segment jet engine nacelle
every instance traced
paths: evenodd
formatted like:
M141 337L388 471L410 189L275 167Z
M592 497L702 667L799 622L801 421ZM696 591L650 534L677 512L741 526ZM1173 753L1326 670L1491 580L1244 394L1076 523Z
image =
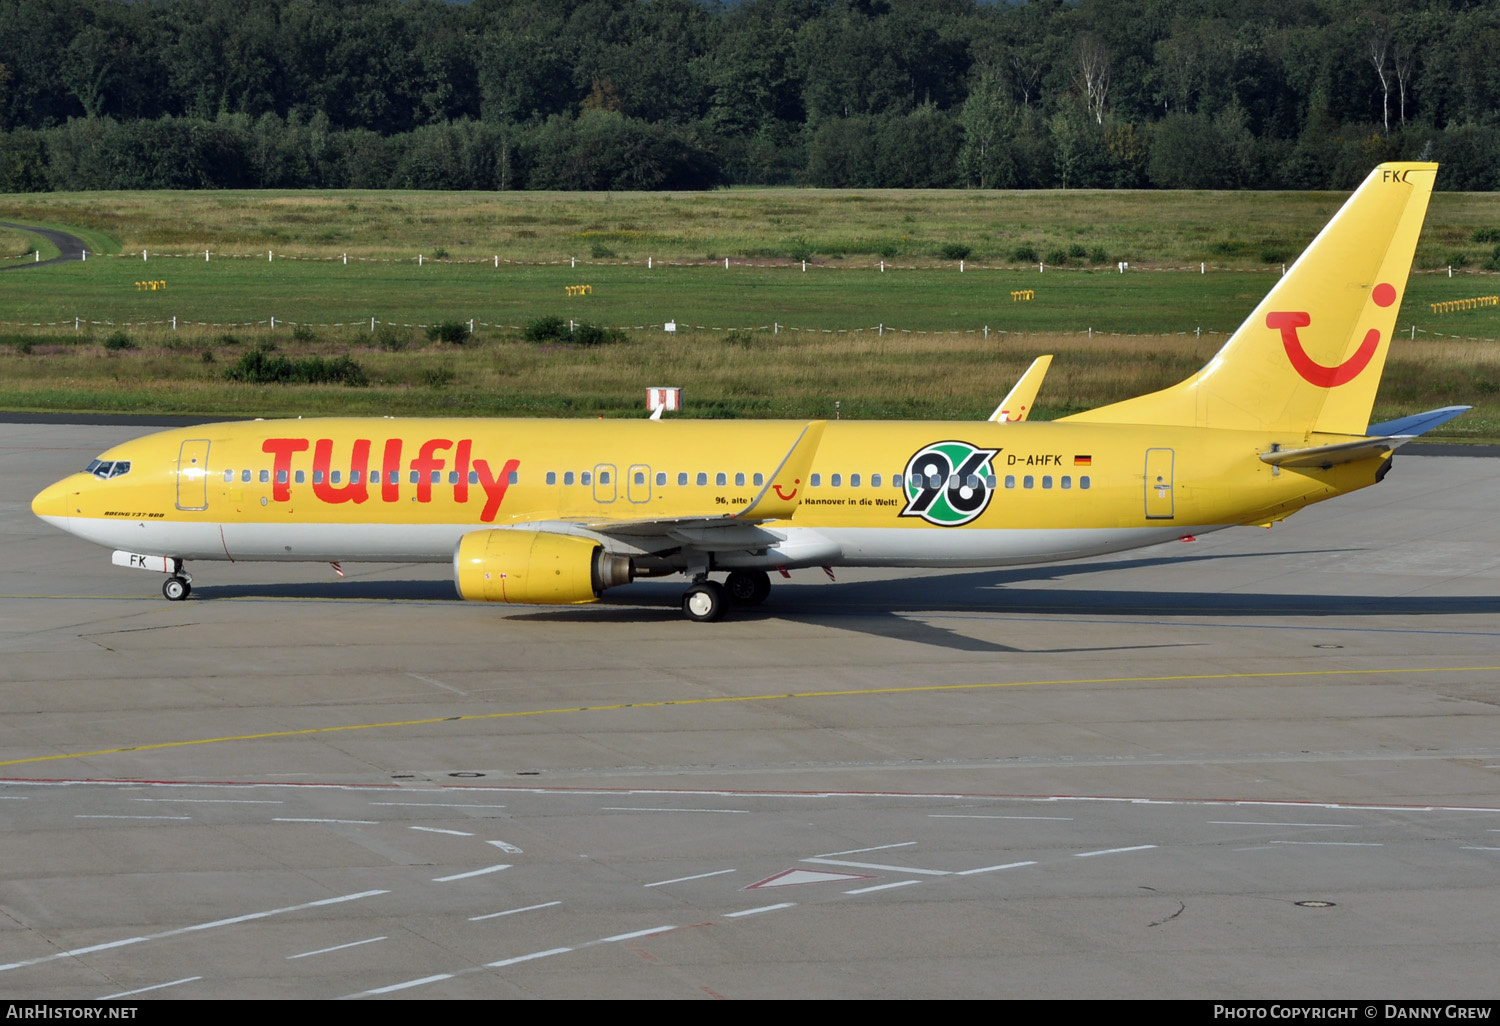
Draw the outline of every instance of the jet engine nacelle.
M594 602L603 589L629 582L634 575L630 557L607 553L597 541L579 536L532 531L499 529L476 531L463 536L454 550L455 583L460 596L465 600L538 604L573 604Z

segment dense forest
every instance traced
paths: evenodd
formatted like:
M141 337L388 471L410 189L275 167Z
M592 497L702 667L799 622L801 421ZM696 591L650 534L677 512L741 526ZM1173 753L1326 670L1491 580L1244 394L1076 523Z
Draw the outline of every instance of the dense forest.
M797 184L837 187L1108 188L1349 188L1380 159L1436 159L1446 164L1440 188L1490 191L1500 184L1500 0L1039 0L1018 4L949 0L493 0L0 0L0 192L148 188L693 189L728 184Z

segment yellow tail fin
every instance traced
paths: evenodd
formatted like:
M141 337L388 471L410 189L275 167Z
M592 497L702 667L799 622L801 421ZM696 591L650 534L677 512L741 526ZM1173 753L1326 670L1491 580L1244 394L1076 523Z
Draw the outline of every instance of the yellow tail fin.
M1438 165L1429 163L1386 163L1374 170L1218 353L1192 377L1168 389L1066 418L1076 421L1173 425L1234 429L1265 429L1277 432L1363 434L1366 430Z

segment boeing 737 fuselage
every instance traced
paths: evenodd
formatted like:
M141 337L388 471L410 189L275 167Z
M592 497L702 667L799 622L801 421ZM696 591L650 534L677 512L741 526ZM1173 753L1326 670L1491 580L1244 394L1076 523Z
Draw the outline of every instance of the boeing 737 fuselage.
M1129 549L1243 524L1270 525L1309 504L1380 481L1397 445L1460 411L1456 407L1369 429L1368 420L1436 169L1431 163L1378 167L1214 359L1190 379L1160 392L1048 424L1002 416L987 422L779 422L322 419L226 423L159 433L118 446L35 497L34 513L64 530L115 550L115 563L162 572L167 598L188 597L187 560L453 561L458 592L466 599L528 603L584 603L637 577L683 573L690 579L682 607L692 620L715 620L730 603L755 604L767 598L771 571L813 566L980 567L1067 559ZM1025 410L1040 378L1038 371L1023 401L1001 404Z

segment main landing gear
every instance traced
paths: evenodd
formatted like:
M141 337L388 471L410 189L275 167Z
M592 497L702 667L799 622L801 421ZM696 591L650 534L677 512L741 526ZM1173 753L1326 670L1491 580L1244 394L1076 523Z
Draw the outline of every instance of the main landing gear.
M737 570L730 573L723 586L701 575L685 592L682 599L683 612L691 620L698 622L713 622L721 619L729 605L744 606L758 605L768 597L771 587L769 575L763 571L749 570Z

